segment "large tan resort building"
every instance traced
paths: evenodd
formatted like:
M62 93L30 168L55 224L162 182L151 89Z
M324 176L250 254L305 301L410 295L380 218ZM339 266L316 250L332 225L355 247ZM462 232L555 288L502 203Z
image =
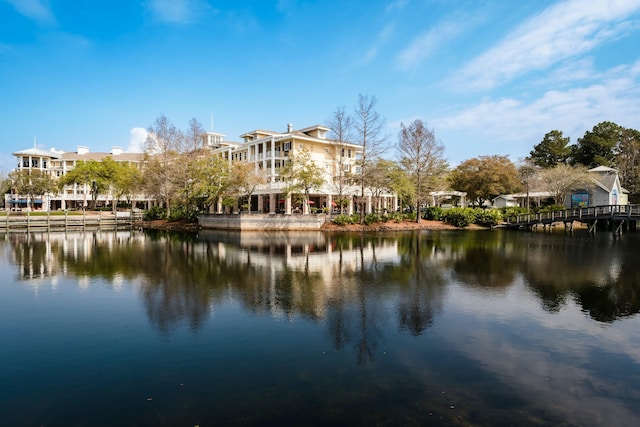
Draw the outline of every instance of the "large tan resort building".
M312 161L323 170L323 186L311 190L309 201L312 209L331 211L337 210L340 195L347 213L354 213L360 206L367 213L374 211L395 211L398 207L398 200L396 195L389 192L383 192L374 196L367 187L362 195L361 188L356 182L343 184L341 192L339 181L345 182L359 173L358 161L362 155L362 146L328 139L327 135L330 129L321 125L316 125L296 130L288 123L286 132L279 132L264 130L254 130L241 135L243 142L226 142L222 134L207 132L204 139L205 146L211 149L214 154L223 156L231 162L244 161L254 164L255 172L266 177L266 183L258 186L251 197L246 203L251 211L262 213L308 213L310 207L287 191L288 183L283 181L280 171L291 158L304 150L308 151ZM219 202L213 213L223 213L223 208Z
M255 130L241 135L242 142L224 141L225 135L214 132L206 132L203 136L203 147L209 149L212 155L222 156L230 162L246 161L254 165L256 172L266 177L265 183L258 186L249 200L245 200L251 211L263 213L309 213L309 206L287 191L287 184L280 175L281 169L295 154L308 149L312 161L323 170L323 186L312 190L310 197L311 207L321 211L336 210L340 200L339 180L347 181L359 172L357 162L362 156L362 145L334 141L327 138L329 128L319 125L296 130L289 123L286 132ZM111 152L91 152L87 146L78 146L76 152L50 151L34 148L19 151L12 153L17 159L17 170L39 170L57 179L73 169L79 161L100 160L110 156L115 161L132 163L143 169L144 153L126 153L119 147L113 147ZM395 194L384 192L374 195L367 187L362 195L359 183L352 182L342 186L342 201L347 213L354 213L360 206L367 213L374 211L395 211L399 205ZM45 195L34 200L35 209L47 210L81 209L91 197L88 185L74 185L66 186L60 193ZM13 208L27 208L30 204L23 195L7 194L5 198L5 206ZM142 207L152 206L158 203L143 194L137 194L134 200ZM98 194L97 204L103 206L112 202L112 194ZM213 213L223 213L222 203L213 208Z

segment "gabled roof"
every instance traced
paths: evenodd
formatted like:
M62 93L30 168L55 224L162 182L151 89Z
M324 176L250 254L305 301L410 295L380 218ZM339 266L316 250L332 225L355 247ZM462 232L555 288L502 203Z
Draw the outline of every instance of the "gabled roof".
M114 161L140 161L144 158L144 154L140 153L123 153L115 155L111 153L103 152L97 152L91 153L79 154L75 152L67 152L57 157L66 160L81 160L86 161L90 160L101 161L107 157L111 157Z
M592 178L597 186L608 192L612 191L615 185L618 178L618 171L612 168L604 166L599 166L588 170Z
M527 197L527 193L510 193L512 194L507 194L496 196L493 200L497 199L502 198L506 200L511 200L524 199ZM554 196L548 191L530 191L528 195L529 199L536 198L551 198Z
M35 148L31 148L11 153L15 156L35 156L55 158L60 158L59 154L53 151L49 151L40 149L33 147Z
M618 170L605 166L599 166L588 170L588 172L592 173L613 173L617 174L618 172Z

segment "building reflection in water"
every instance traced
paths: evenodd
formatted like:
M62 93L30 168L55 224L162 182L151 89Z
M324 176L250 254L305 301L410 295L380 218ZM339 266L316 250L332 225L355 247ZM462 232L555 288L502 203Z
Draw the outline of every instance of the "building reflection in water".
M325 320L336 349L351 343L359 348L364 361L371 356L379 336L377 323L389 320L389 312L401 331L418 336L435 323L450 286L470 287L484 293L501 293L522 279L547 311L558 311L569 298L578 301L596 320L607 321L637 313L640 309L635 268L624 268L636 262L633 253L620 243L604 239L599 245L584 244L578 237L539 236L516 233L473 232L469 233L433 233L417 232L388 235L305 233L242 233L206 231L196 236L134 231L95 231L91 232L35 234L6 234L3 240L11 245L12 260L19 268L19 279L33 287L36 292L44 286L56 289L62 277L73 278L79 286L89 287L98 279L118 291L129 285L138 289L143 298L148 317L159 331L167 333L185 322L192 330L200 329L217 305L233 300L252 313L288 319L298 316L314 321Z

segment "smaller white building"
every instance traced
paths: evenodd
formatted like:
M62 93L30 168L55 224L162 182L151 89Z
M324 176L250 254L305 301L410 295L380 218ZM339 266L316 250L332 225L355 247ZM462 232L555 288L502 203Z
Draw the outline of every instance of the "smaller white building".
M588 171L594 181L594 185L590 188L577 191L572 193L570 198L566 200L567 207L590 206L615 205L627 205L629 192L621 186L618 171L612 168L604 166L599 166Z

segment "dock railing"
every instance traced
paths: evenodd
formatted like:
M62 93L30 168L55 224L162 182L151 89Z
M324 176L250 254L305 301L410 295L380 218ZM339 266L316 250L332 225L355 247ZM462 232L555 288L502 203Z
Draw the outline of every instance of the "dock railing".
M0 232L59 231L71 229L87 229L91 228L100 229L117 229L131 227L138 223L142 220L142 214L138 212L128 212L122 211L114 212L32 212L28 211L19 213L11 212L6 212L5 215L0 215Z
M600 219L627 220L640 220L640 205L603 205L588 207L572 208L564 210L530 214L524 214L516 215L515 220L508 218L506 222L508 226L529 226L537 224L550 224L556 222L589 221Z

